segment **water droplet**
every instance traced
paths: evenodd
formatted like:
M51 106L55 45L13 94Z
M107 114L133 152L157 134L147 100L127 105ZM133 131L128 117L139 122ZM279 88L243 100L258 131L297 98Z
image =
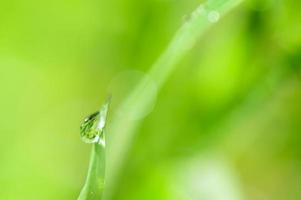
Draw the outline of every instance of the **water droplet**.
M215 11L210 11L208 14L208 21L214 23L218 21L220 17L220 16L219 12Z
M206 12L205 6L202 4L200 5L199 5L197 9L196 8L196 12L199 14L203 14L202 13Z
M206 10L204 6L204 5L201 4L196 10L192 12L191 17L192 18L196 18L200 15L201 15L206 12Z
M86 143L101 143L99 144L105 145L104 131L106 120L109 104L109 99L101 108L98 112L96 112L85 118L83 122L80 127L80 135L82 140Z

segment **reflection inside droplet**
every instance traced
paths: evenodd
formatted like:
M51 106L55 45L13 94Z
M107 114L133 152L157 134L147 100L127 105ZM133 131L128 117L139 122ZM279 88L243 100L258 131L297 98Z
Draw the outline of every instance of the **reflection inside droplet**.
M109 100L101 107L100 111L94 113L87 117L83 122L80 127L80 135L82 140L86 143L99 143L104 146L105 144L104 129L106 121L107 111L108 113Z

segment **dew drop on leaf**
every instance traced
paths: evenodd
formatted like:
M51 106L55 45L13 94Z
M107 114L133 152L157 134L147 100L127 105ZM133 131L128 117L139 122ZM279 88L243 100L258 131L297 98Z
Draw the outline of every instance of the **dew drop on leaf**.
M103 145L105 144L104 132L104 128L106 123L107 111L108 113L109 100L108 102L104 104L98 112L96 112L85 118L80 127L80 135L82 140L86 143L99 143Z

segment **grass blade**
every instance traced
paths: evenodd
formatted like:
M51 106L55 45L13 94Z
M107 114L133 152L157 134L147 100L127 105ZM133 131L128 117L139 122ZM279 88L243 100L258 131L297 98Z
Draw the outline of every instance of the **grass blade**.
M101 107L99 111L88 116L83 122L81 126L81 139L86 143L93 144L92 149L89 166L88 172L85 184L77 200L101 200L103 195L105 179L105 130L104 130L106 123L107 115L111 99L110 95L105 104Z
M102 144L96 143L94 144L93 144L90 161L87 178L84 186L78 198L78 200L101 200L102 198L103 190L104 186L105 168L105 148Z

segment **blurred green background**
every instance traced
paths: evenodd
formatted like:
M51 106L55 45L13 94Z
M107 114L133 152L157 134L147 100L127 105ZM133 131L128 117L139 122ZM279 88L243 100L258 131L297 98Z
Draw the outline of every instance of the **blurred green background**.
M296 0L247 0L213 26L196 44L182 61L157 95L157 100L152 111L141 123L132 143L113 198L124 200L301 200L301 92L300 75L301 53L301 2ZM183 21L183 16L196 8L201 2L197 0L115 0L108 1L84 0L64 1L13 0L0 2L0 87L1 91L0 106L1 110L0 123L0 199L11 200L29 199L33 200L76 199L85 179L91 145L82 143L79 137L79 126L83 118L98 109L109 91L113 93L112 113L137 82L140 72L146 72L165 48Z

